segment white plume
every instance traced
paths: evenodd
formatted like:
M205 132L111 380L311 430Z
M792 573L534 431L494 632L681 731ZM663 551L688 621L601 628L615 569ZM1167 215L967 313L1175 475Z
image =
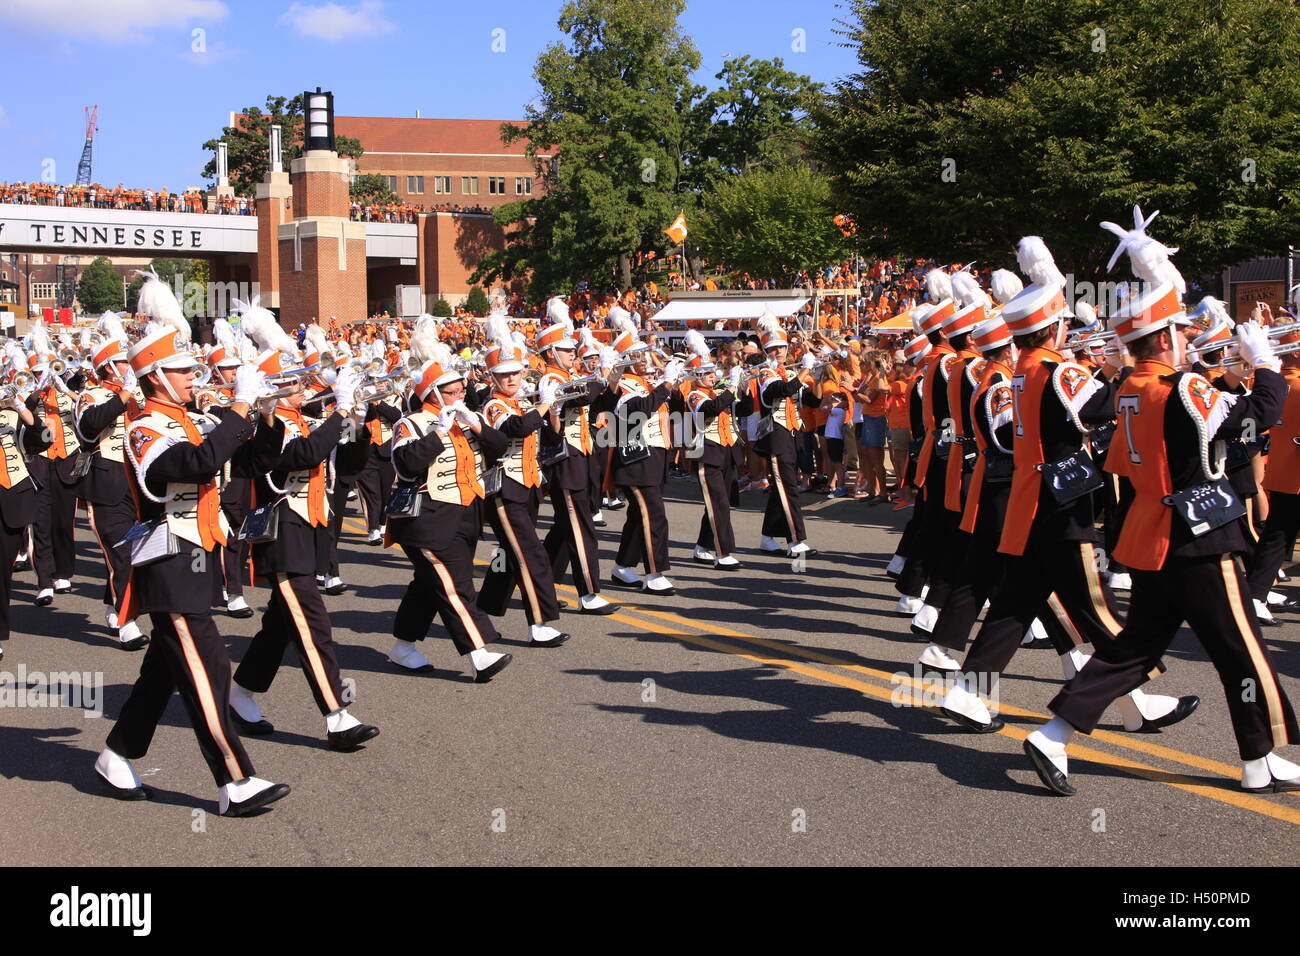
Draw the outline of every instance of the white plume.
M436 346L439 342L437 319L428 313L423 313L417 317L409 343L409 351L421 366L431 360L435 360Z
M1024 287L1020 278L1010 271L1005 269L998 269L991 275L990 286L993 297L998 303L1004 305L1021 292Z
M487 317L484 330L486 339L494 346L505 349L514 349L513 340L506 316L502 313L494 311Z
M177 332L173 341L179 346L190 343L191 337L190 326L174 293L158 276L154 270L135 270L137 274L145 277L145 281L139 290L137 312L149 317L151 321L147 325L147 331L171 328Z
M685 337L685 342L688 350L693 352L706 362L710 360L710 352L707 341L699 331L693 330L687 330Z
M611 326L620 334L626 332L636 339L636 328L630 313L621 307L616 305L610 309L608 318Z
M511 333L511 341L514 347L521 350L527 350L527 340L523 332L519 330L516 330Z
M593 332L589 326L584 326L580 331L580 345L584 350L593 347L599 347L599 343L596 339Z
M31 325L29 330L30 342L30 351L41 357L47 356L53 353L47 328L43 320L38 320Z
M964 270L953 274L951 278L951 286L955 297L962 308L969 308L976 305L983 305L986 309L992 307L989 299L972 274Z
M314 352L321 354L331 349L326 333L318 324L312 323L307 327L304 337L304 349L307 353Z
M95 328L107 339L116 341L125 346L129 344L129 338L119 315L112 311L105 311L98 321Z
M931 304L940 305L943 301L953 298L953 286L951 277L942 269L936 268L928 272L925 279L927 290Z
M770 306L765 305L763 312L757 322L757 328L760 333L781 333L781 327L779 319L771 309Z
M235 299L233 305L240 314L240 328L256 345L260 350L271 350L280 352L297 361L299 353L296 343L283 329L270 311L260 306L260 297L255 297L249 304Z
M222 317L215 320L213 324L213 334L216 345L225 348L228 357L237 359L240 355L240 348L234 331L226 318Z
M1209 323L1207 327L1212 328L1218 325L1223 325L1230 329L1235 328L1236 324L1228 312L1225 302L1212 296L1207 296L1202 301L1199 307L1204 307L1209 316Z
M1175 287L1180 296L1186 293L1186 282L1168 257L1179 250L1175 247L1168 247L1148 235L1146 230L1159 213L1155 212L1144 218L1139 206L1135 205L1133 209L1134 227L1130 230L1108 221L1100 223L1102 228L1116 235L1121 240L1108 263L1107 270L1113 268L1121 253L1127 253L1133 273L1151 286L1169 283Z
M568 330L568 334L572 335L573 329L569 307L563 296L556 295L547 302L547 317L550 324L563 323Z
M1020 269L1033 283L1041 288L1058 288L1066 285L1066 280L1059 270L1050 251L1041 237L1035 236L1025 236L1020 240L1017 251L1017 258Z
M1077 319L1086 327L1090 327L1094 325L1098 322L1097 314L1092 305L1083 299L1079 299L1075 304L1074 313Z

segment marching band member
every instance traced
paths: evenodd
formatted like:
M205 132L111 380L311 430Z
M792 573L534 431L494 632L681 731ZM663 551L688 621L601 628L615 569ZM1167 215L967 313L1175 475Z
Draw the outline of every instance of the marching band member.
M895 578L895 588L901 595L894 612L910 618L922 609L929 588L925 583L926 572L920 544L924 501L918 493L914 501L912 513L900 536L899 543L885 573ZM923 380L927 357L934 348L930 337L919 331L918 310L928 313L932 309L927 305L922 305L913 310L913 324L917 334L908 342L903 351L905 361L916 370L910 378L906 393L910 440L905 473L899 477L900 489L904 486L914 487L917 460L925 435L923 420Z
M485 506L484 473L506 450L509 440L464 404L469 381L454 365L450 349L438 339L432 316L426 326L423 315L410 339L412 361L421 363L414 379L413 394L420 407L403 417L394 428L393 459L397 482L388 519L388 534L411 561L415 573L397 609L393 626L395 644L388 657L398 666L415 672L433 669L415 645L426 637L435 614L440 617L456 649L466 660L473 681L484 684L508 665L513 656L486 649L499 636L490 618L477 605L473 578L474 553L482 530Z
M591 477L590 458L596 453L588 412L594 401L606 391L604 382L591 382L582 394L559 401L550 410L542 451L556 456L553 461L542 460L555 520L543 543L557 578L567 559L579 597L578 611L591 614L612 614L615 606L600 595L599 550L589 489ZM535 348L547 363L538 387L548 386L557 391L573 380L577 350L567 306L558 295L548 302L548 317L552 323L538 334Z
M36 419L27 402L26 387L19 387L18 374L30 380L26 357L16 343L9 342L7 351L11 369L0 388L0 452L4 459L0 482L0 659L3 659L3 642L8 642L10 631L9 614L10 592L16 557L25 546L29 527L36 508L36 490L27 466L28 457L41 451L41 431L35 427Z
M237 455L254 457L274 450L280 441L268 410L264 410L256 427L246 417L266 390L261 376L251 367L240 368L236 378L235 401L222 419L185 409L193 396L193 355L182 348L189 340L189 327L171 291L154 275L139 290L139 311L158 320L127 354L145 397L144 412L127 426L127 453L142 526L149 532L134 544L127 605L150 615L154 630L138 678L94 766L112 796L135 801L150 796L128 761L144 757L174 689L180 692L201 750L219 788L218 807L222 816L243 816L287 795L290 787L257 777L224 704L230 689L230 663L225 644L211 618L210 603L220 569L218 549L231 533L219 506L219 480L224 464Z
M32 527L32 558L38 581L37 606L52 605L55 593L70 593L75 560L74 530L77 479L74 475L78 450L75 431L75 400L61 374L56 374L50 364L56 360L42 321L31 332L32 350L29 362L31 372L38 377L38 387L28 399L28 405L36 415L39 428L49 434L48 444L28 465L38 490L36 510Z
M129 553L115 546L136 522L136 506L125 467L126 424L141 413L142 400L136 393L136 383L127 358L127 336L116 313L105 312L97 326L103 337L92 353L90 361L99 383L80 392L76 406L75 431L82 444L80 495L86 502L91 528L104 555L107 574L104 596L108 626L116 631L121 649L138 651L150 642L134 620L123 618L127 582L130 576Z
M550 381L539 386L535 406L519 395L526 367L524 351L509 332L503 312L488 316L487 335L497 345L487 353L485 364L495 387L482 411L487 423L510 439L508 449L501 458L502 477L499 490L490 496L487 515L505 560L503 568L495 557L478 594L478 607L493 616L502 616L516 587L522 591L531 644L556 648L570 637L549 624L560 616L551 564L535 529L541 498L541 473L537 455L538 435L554 403L555 385Z
M755 447L757 453L767 464L769 486L760 547L764 552L785 551L788 557L808 557L818 553L808 545L799 501L796 436L802 425L799 408L809 393L803 376L817 363L811 351L804 354L801 373L791 374L784 366L789 344L778 319L766 309L758 324L762 332L762 346L768 360L758 374L758 385L761 407L766 413L759 430L767 433L758 436ZM776 538L786 538L788 548L782 549Z
M736 426L734 408L744 372L739 364L732 368L725 388L720 393L715 390L719 383L718 368L711 359L706 341L699 332L692 330L686 334L687 347L695 354L687 363L687 372L692 378L692 385L687 397L687 408L693 420L693 444L687 445L687 457L696 459L697 473L705 507L693 557L695 561L709 564L722 570L735 571L741 566L735 555L735 541L730 515L731 500L736 483L739 460L739 434Z
M242 356L248 350L223 317L214 322L214 337L217 343L207 357L211 377L209 386L199 390L196 400L199 411L208 411L215 405L229 404L234 398L234 384L237 371L243 364ZM223 594L227 611L233 618L246 619L254 615L243 594L243 573L247 566L249 545L246 539L241 540L237 534L229 537L222 550L223 566ZM252 483L250 478L235 473L228 465L221 493L221 507L231 528L241 528L251 503ZM255 360L255 353L248 357Z
M617 439L612 461L612 479L627 501L627 513L610 581L621 588L638 587L645 593L663 597L675 594L675 587L665 573L670 567L667 518L663 500L663 486L667 479L668 449L671 427L667 408L671 389L682 376L685 364L676 360L669 362L653 386L648 380L649 346L639 340L631 320L620 316L620 327L612 348L628 368L611 385L610 397L614 404L610 420ZM646 574L643 580L632 568L643 562Z
M234 675L228 701L236 722L243 731L255 735L271 734L275 727L265 719L254 695L268 692L291 640L325 725L329 749L349 753L379 734L379 728L362 723L348 711L349 695L345 693L336 657L330 619L314 578L321 554L331 543L329 497L336 450L345 439L345 427L352 431L351 454L364 453L365 445L356 441L352 417L359 377L352 368L340 371L334 385L335 410L324 422L306 418L301 410L309 395L302 388L280 399L274 414L284 432L279 456L255 479L253 502L266 517L264 530L252 544L253 568L272 590L267 610ZM257 368L269 376L281 375L284 356L296 360L298 350L269 311L254 303L241 311L241 328L264 349Z
M603 490L606 469L612 449L596 443L587 458L588 474L587 492L592 514L592 526L605 527L607 523L603 515L603 508L607 503ZM583 327L580 331L581 345L578 355L582 370L587 374L594 374L602 370L602 348L589 327ZM608 435L609 412L599 403L594 402L587 407L588 433L593 436ZM616 508L622 508L622 504L618 503Z
M963 665L962 679L956 680L944 699L943 712L969 730L989 733L1005 723L992 715L974 690L981 683L987 688L1005 670L1035 618L1040 616L1052 594L1071 623L1073 643L1107 644L1120 633L1112 598L1097 569L1092 491L1101 484L1100 475L1083 449L1088 427L1114 418L1114 387L1061 357L1059 350L1065 331L1065 280L1040 237L1022 238L1017 254L1022 270L1033 282L1003 307L1001 315L1015 337L1018 356L1012 387L1015 422L1012 486L998 549L1004 556L1003 579ZM1182 720L1195 709L1198 699L1149 695L1135 689L1117 701L1126 731L1151 732ZM1068 680L1088 658L1076 649L1060 656Z
M1106 464L1123 478L1131 499L1115 555L1132 570L1132 595L1127 626L1116 640L1099 646L1091 661L1063 688L1049 706L1055 717L1026 738L1023 746L1042 782L1059 795L1072 795L1066 748L1075 730L1090 734L1110 702L1144 683L1186 619L1220 674L1243 765L1242 790L1274 793L1300 790L1300 766L1282 758L1275 749L1296 740L1298 730L1294 712L1278 682L1245 599L1249 589L1240 563L1233 558L1248 546L1241 520L1245 511L1224 480L1222 452L1215 443L1250 428L1250 423L1273 423L1286 397L1286 388L1266 333L1253 323L1243 323L1236 332L1241 357L1255 372L1255 389L1245 398L1218 391L1201 375L1177 371L1186 356L1178 324L1186 321L1178 298L1184 282L1167 258L1169 250L1145 235L1141 213L1135 212L1136 228L1124 238L1135 273L1147 281L1147 291L1130 299L1114 319L1119 336L1138 361L1120 391L1116 402L1121 418Z

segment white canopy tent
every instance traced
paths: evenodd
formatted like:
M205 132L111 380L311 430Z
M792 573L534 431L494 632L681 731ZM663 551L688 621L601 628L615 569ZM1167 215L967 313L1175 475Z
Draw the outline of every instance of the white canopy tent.
M710 293L714 296L722 295L726 298L683 298L679 293L663 309L649 317L662 327L664 322L704 321L710 323L717 321L757 319L769 308L777 317L787 317L801 310L809 301L809 297L793 297L789 296L757 298L730 296L726 293Z

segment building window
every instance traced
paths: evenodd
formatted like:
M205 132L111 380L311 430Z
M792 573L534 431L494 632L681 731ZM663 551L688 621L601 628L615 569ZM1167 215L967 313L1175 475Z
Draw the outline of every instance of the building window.
M506 191L505 184L505 176L488 176L489 194L498 195L504 195Z
M395 175L385 175L384 178L390 191L396 192L398 185L398 177Z
M477 177L461 176L461 193L465 195L479 195L479 181Z
M451 176L434 176L434 190L435 194L450 194L452 190L451 187Z
M531 195L532 191L532 177L515 177L515 195Z
M57 283L49 282L31 283L31 297L34 299L53 299L57 298Z
M424 176L407 176L407 192L410 194L424 194Z

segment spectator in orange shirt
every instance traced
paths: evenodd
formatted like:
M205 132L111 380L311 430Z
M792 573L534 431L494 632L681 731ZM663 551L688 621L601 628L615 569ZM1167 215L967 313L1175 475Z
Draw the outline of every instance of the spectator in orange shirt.
M858 431L859 468L856 497L866 499L869 504L878 504L887 501L884 455L887 436L887 415L890 392L888 374L891 363L887 353L874 349L865 354L863 362L864 373L856 392L863 403L862 421Z

